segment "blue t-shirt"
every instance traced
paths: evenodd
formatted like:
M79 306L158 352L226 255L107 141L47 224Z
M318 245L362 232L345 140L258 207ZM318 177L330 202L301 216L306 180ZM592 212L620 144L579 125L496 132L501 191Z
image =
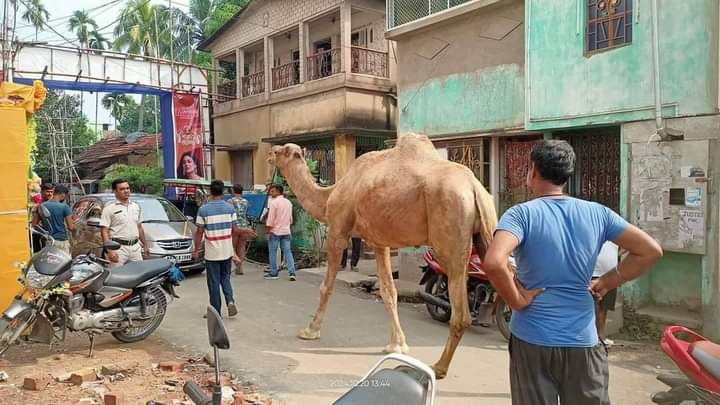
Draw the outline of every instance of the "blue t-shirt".
M593 347L599 343L595 324L594 301L588 289L597 257L604 242L617 239L627 226L627 222L609 208L593 202L567 197L563 198L539 198L510 208L500 219L497 229L507 231L515 235L520 242L514 253L519 281L528 289L545 288L528 307L521 311L513 311L510 328L513 335L531 344L554 347Z
M46 220L43 221L44 228L48 231L55 240L62 241L67 241L68 239L67 231L65 222L65 218L73 214L70 208L67 204L55 201L48 201L42 204L47 208L50 213L50 217Z

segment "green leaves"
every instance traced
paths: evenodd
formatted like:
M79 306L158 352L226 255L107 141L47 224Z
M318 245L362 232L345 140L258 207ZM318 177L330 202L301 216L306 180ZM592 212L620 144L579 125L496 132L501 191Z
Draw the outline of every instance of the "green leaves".
M106 189L110 188L112 182L119 177L128 181L133 192L160 195L163 190L163 175L162 170L158 167L139 167L123 165L116 165L104 178L101 182L102 189Z

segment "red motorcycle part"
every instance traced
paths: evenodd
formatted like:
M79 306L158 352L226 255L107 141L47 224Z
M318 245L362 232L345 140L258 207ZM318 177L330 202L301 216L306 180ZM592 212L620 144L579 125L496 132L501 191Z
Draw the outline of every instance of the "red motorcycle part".
M704 337L682 326L669 326L663 333L660 344L662 350L669 356L682 372L688 376L694 383L701 387L716 393L720 393L720 379L700 364L698 359L703 359L707 366L720 369L720 346L708 340ZM685 339L680 339L677 335L685 335Z

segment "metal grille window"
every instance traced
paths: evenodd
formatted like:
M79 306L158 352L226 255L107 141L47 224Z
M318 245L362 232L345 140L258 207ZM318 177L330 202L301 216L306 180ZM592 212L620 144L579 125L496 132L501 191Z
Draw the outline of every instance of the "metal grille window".
M388 15L387 24L389 29L411 22L468 2L472 0L394 0L388 2Z
M446 146L448 160L461 164L471 169L475 176L481 182L488 192L491 192L490 175L490 139L483 139L483 140L470 143L466 143L450 145Z
M586 41L587 52L592 52L604 49L611 48L631 43L632 41L632 0L587 0L587 26Z
M573 146L576 156L576 163L575 172L569 180L567 192L571 195L583 199L600 203L618 212L620 200L620 135L618 129L613 128L571 132L560 132L555 134L557 138L565 140Z
M334 143L318 143L316 144L302 145L305 151L305 159L317 161L317 164L319 179L322 183L330 184L334 184L335 180L335 158Z

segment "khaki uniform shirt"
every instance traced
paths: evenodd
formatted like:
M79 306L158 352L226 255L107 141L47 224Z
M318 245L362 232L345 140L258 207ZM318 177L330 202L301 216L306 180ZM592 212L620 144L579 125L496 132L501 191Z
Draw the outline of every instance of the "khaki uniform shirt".
M137 240L139 238L138 225L141 221L141 207L136 203L130 200L126 206L116 201L106 205L103 210L100 221L100 226L109 228L109 232L110 238L121 239L127 241Z

